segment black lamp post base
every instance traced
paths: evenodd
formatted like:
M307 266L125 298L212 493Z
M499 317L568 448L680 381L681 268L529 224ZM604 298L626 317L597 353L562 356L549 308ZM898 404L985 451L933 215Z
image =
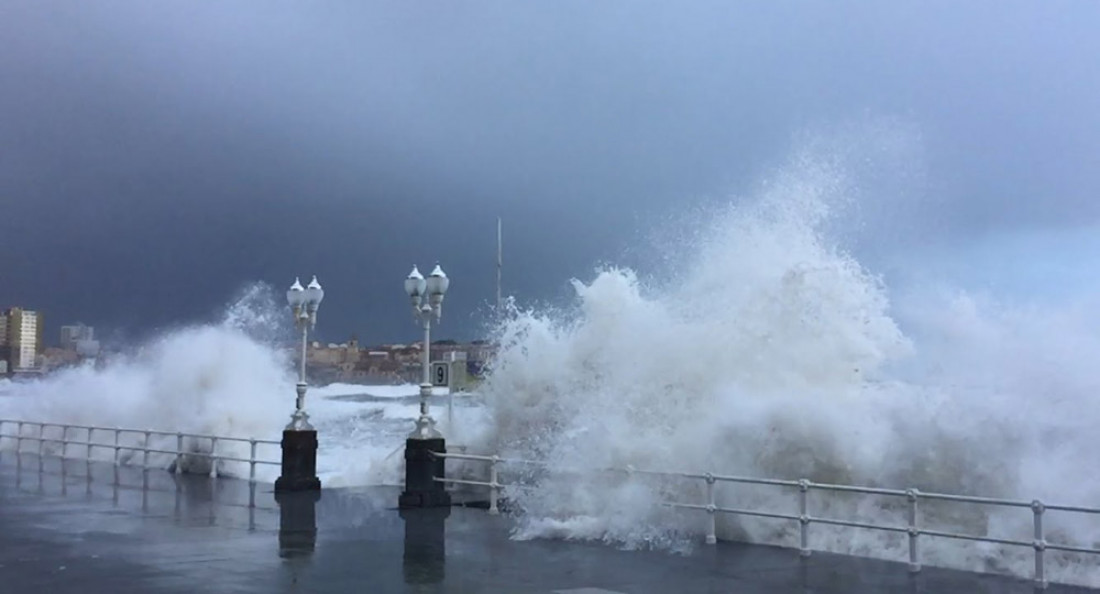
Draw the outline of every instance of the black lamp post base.
M288 429L284 430L281 444L282 448L281 476L275 481L275 489L277 493L284 492L321 491L321 483L316 474L316 460L318 443L316 430L294 430Z
M434 438L424 439L408 438L406 442L405 456L406 468L405 490L399 496L399 508L404 509L419 508L448 507L452 504L450 494L445 488L445 484L436 480L445 476L445 458L435 455L446 453L444 438Z

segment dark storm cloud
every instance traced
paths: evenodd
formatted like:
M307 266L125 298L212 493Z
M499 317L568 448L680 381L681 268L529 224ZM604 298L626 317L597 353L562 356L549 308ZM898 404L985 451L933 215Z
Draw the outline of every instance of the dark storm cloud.
M1100 218L1100 82L1099 5L1094 3L974 2L692 2L682 6L654 2L436 3L372 2L62 2L50 0L1 0L0 10L0 235L6 248L0 261L0 300L41 308L53 324L79 319L110 326L145 328L207 316L250 279L283 284L316 270L329 289L321 327L334 340L354 331L370 342L410 338L400 281L410 265L441 259L455 280L448 307L448 332L476 333L479 308L492 297L495 216L506 219L509 291L528 298L551 298L600 258L614 258L648 214L742 190L789 151L792 140L803 129L878 116L896 118L919 131L924 179L912 198L933 205L908 227L914 236L972 234L999 227L1076 225Z

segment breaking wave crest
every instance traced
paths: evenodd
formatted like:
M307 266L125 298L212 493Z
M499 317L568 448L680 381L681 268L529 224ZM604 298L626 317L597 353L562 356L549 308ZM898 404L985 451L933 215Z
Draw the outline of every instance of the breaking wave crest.
M1089 429L1100 422L1095 364L1100 348L1096 309L1085 304L1024 308L959 291L915 290L892 296L885 283L829 237L835 213L846 211L851 184L834 162L801 155L752 200L717 209L703 227L684 234L695 238L670 282L642 282L632 269L601 268L590 282L574 281L578 306L572 311L516 311L500 330L501 351L483 391L493 418L476 440L477 448L544 464L521 477L538 488L510 493L523 518L515 536L596 539L631 547L688 547L703 534L705 513L668 510L661 502L705 503L703 482L602 472L607 468L634 468L788 479L1093 505L1100 500L1100 472ZM1029 541L1030 510L922 503L922 521L927 528ZM924 538L925 564L1028 574L1032 550ZM812 492L810 515L905 526L905 499ZM812 525L811 547L837 552L904 560L908 550L904 535ZM797 493L776 487L718 485L719 506L798 514ZM720 515L719 537L797 546L798 522ZM1098 524L1088 517L1049 513L1047 539L1097 547ZM1051 554L1062 581L1100 585L1100 574L1088 558Z

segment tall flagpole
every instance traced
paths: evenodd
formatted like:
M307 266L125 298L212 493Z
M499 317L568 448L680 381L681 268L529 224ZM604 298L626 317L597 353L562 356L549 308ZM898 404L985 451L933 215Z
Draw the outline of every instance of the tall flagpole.
M497 257L497 281L496 292L497 314L499 316L503 315L502 292L502 267L503 263L502 256L502 219L498 215L497 236L497 242L498 246Z

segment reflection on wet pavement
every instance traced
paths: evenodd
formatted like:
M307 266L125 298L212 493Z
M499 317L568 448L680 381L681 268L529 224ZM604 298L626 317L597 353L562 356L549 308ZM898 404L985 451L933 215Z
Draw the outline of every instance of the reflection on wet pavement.
M796 551L727 543L698 549L688 555L622 551L602 544L553 541L516 542L509 539L512 521L474 508L396 511L398 488L327 489L321 494L275 495L270 484L251 485L245 481L126 468L0 452L0 582L5 592L146 592L444 592L641 594L679 592L858 593L865 592L1007 593L1032 591L1030 582L927 568L920 576L910 576L902 564L819 554L802 561ZM1050 592L1082 592L1087 590L1052 586Z

